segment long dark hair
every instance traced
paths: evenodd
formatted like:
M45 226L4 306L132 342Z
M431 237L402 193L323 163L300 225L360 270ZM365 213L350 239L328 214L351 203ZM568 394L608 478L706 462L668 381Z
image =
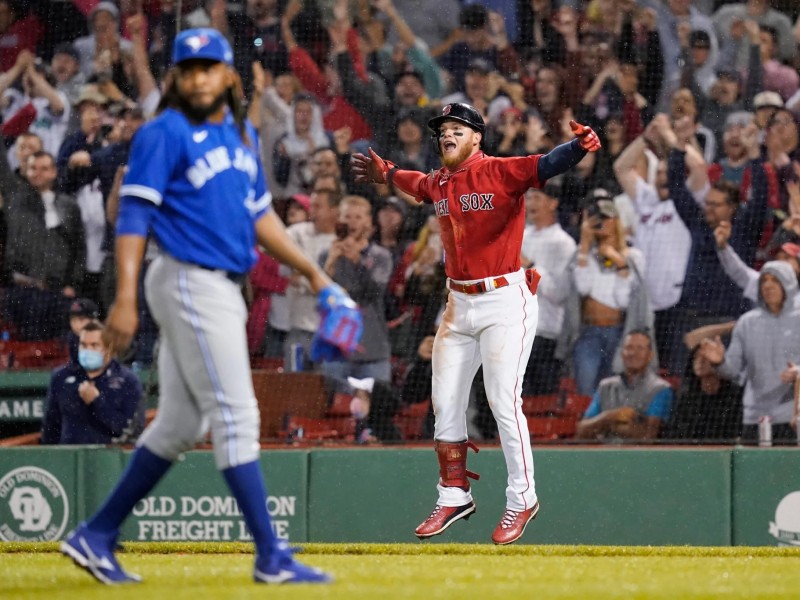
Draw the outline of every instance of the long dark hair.
M245 144L250 146L251 142L245 124L247 112L244 103L242 82L239 74L234 71L234 83L225 91L225 103L229 109L242 139ZM169 107L180 111L185 112L177 87L176 81L179 74L178 66L173 66L165 76L165 88L156 110L157 115Z

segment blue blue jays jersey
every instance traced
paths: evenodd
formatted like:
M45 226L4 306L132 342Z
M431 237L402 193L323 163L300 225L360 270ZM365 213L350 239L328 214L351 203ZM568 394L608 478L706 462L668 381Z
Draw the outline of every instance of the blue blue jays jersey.
M133 139L127 172L120 191L121 202L132 196L149 201L158 206L150 226L161 249L178 260L237 273L248 272L255 262L255 223L272 205L257 147L249 147L242 140L230 115L220 124L211 123L193 124L179 111L168 109L140 128ZM257 143L256 131L248 123L248 134L253 145Z

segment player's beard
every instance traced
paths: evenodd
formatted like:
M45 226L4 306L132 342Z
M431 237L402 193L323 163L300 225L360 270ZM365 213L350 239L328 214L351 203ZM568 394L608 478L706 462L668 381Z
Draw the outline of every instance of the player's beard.
M469 158L473 150L472 145L465 143L458 151L455 156L450 155L449 157L442 156L442 164L446 167L451 169L456 167Z
M209 116L217 112L227 101L229 91L227 88L207 106L198 106L191 104L185 97L179 97L178 102L180 110L192 121L200 123L205 122Z

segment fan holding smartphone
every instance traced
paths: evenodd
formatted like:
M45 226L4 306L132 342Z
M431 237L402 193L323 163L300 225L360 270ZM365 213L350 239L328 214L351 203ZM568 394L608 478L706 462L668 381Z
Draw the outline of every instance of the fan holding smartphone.
M339 206L339 220L334 229L336 239L332 243L329 251L321 255L320 259L326 273L354 298L358 297L364 324L364 331L359 348L345 360L322 362L321 369L325 375L343 382L349 377L360 379L371 377L377 381L389 381L391 376L389 335L385 317L386 310L384 296L392 271L392 256L388 250L370 241L374 231L371 203L361 196L350 195L342 199Z

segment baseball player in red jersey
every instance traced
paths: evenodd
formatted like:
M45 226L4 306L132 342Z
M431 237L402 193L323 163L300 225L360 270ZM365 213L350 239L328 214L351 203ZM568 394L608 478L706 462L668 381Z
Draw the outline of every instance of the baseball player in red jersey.
M506 509L491 538L497 545L515 542L539 510L528 426L522 410L521 385L532 346L538 319L538 304L534 293L538 275L521 269L520 256L524 224L524 192L531 187L542 188L546 180L575 166L588 152L600 149L599 137L588 127L571 122L576 138L544 155L503 158L489 157L480 150L486 127L480 113L469 105L456 103L444 106L441 114L427 122L444 167L430 174L401 170L370 150L370 156L355 154L352 165L358 181L391 184L426 203L432 203L439 219L445 255L445 268L451 293L434 342L432 396L435 415L435 447L439 463L438 501L431 515L417 527L415 534L421 539L440 534L456 520L469 517L476 509L467 478L479 478L466 468L467 448L478 449L467 440L466 415L470 385L481 363L489 402L496 420L508 472Z

